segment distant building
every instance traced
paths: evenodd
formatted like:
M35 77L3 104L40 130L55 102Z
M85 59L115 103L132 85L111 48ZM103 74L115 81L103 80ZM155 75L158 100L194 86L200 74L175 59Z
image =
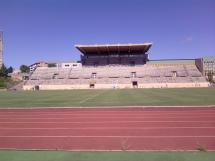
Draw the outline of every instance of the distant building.
M196 59L196 65L197 67L203 75L207 76L209 72L210 73L213 73L215 76L215 57L204 57L202 58Z
M3 32L0 31L0 67L2 67L3 63Z
M61 62L63 63L58 63L58 67L64 68L77 69L82 67L82 64L77 62Z
M29 66L30 70L30 72L34 71L37 67L48 67L48 63L44 61L41 61L34 63Z

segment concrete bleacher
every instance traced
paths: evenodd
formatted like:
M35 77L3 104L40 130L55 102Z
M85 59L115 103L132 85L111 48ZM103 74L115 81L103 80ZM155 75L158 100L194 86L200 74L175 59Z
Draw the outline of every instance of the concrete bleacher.
M31 75L29 81L25 84L24 89L28 90L38 86L42 89L61 89L90 88L90 84L94 84L93 88L132 88L135 86L131 83L135 81L138 83L138 88L153 88L176 87L207 87L208 83L206 80L198 70L196 66L192 64L172 65L162 65L147 64L143 65L130 66L120 65L114 65L93 67L83 66L82 68L74 69L70 68L48 67L40 67L35 70Z

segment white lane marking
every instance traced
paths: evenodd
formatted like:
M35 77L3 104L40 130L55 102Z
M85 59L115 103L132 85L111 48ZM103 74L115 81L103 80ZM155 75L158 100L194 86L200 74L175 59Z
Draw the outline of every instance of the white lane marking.
M189 117L194 115L195 117L194 113L191 114L187 113L183 113L165 114L154 114L156 113L148 114L140 114L128 113L120 114L122 113L115 114L117 113L111 114L103 114L105 113L99 114L94 114L96 113L88 114L76 114L72 113L74 114L31 114L21 115L17 114L9 115L1 115L0 113L0 117L5 117L3 118L12 117L18 118L25 117L39 117L58 116L56 117L63 116L61 117L65 116L80 117L95 117L99 115L100 117L104 116L105 117L112 117L116 116L129 117L152 117L161 116L166 117L164 116L174 117L172 116L179 117L183 116L185 117ZM203 113L199 114L195 114L202 117L205 116L209 117L210 116L214 116L214 114L212 113Z
M71 128L21 128L23 127L17 128L1 128L0 126L0 130L107 130L112 129L117 130L115 129L120 130L149 130L153 129L151 130L158 129L215 129L215 127L127 127L129 128L123 127L81 127L75 128L77 127Z
M102 116L104 117L99 116L95 117L86 117L74 116L76 117L64 118L60 117L62 118L56 117L50 117L46 118L36 117L15 118L14 117L12 118L0 118L0 122L2 120L11 119L9 120L14 119L18 120L21 119L25 119L23 120L32 119L46 119L44 120L53 119L59 119L57 120L64 119L98 119L102 118L109 119L109 118L114 119L114 118L119 119L146 119L144 118L149 119L173 119L177 118L178 119L193 118L198 118L196 119L205 118L211 118L215 120L215 116L194 116L180 117L182 116L176 117L165 117L167 116L159 117L144 117L146 116L140 117L126 117L110 116L106 117Z
M39 124L43 123L60 124L70 123L85 124L93 123L97 124L110 123L215 123L215 120L205 121L184 121L173 120L169 121L81 121L83 122L79 121L61 121L63 122L49 121L45 122L43 121L39 122L41 121L28 122L20 121L19 122L15 121L10 121L0 122L0 124L4 124L7 123L12 124L10 123L15 124L22 123L26 124L30 124L34 123Z
M113 136L97 135L92 136L86 135L88 136L79 136L63 135L47 135L39 136L35 135L34 137L34 135L28 136L30 135L16 136L12 136L8 135L6 136L0 136L0 138L215 138L215 135L211 135L197 136L190 135L184 136L179 136L181 135L175 136L170 136L172 135L168 136L130 136L124 135L126 136L121 135L117 136L119 135Z
M135 113L148 114L152 113L152 114L156 113L161 114L159 113L172 114L182 113L189 114L189 112L193 112L190 114L197 113L215 113L215 110L188 110L190 109L184 110L177 110L169 111L161 110L159 111L154 109L154 110L147 111L141 110L131 109L133 110L123 110L123 107L122 110L117 109L114 111L113 109L112 111L108 110L101 110L98 108L96 109L89 109L91 110L83 109L77 110L63 111L63 109L62 109L58 111L39 111L31 111L30 109L26 109L26 111L1 111L1 108L0 110L0 114L27 114L31 113L36 114L63 114L68 113L66 114L74 113L78 114L79 113L85 113L85 114L97 112L95 113L117 113L115 112L124 113Z
M187 120L183 121L174 120L168 121L163 121L157 120L159 121L98 121L100 122L96 121L66 121L59 122L53 121L46 121L48 122L40 121L32 121L28 122L20 121L10 121L0 122L0 124L24 124L22 123L27 124L33 124L31 123L42 124L40 123L44 124L46 123L53 124L73 124L71 123L80 124L89 124L93 123L97 124L112 123L117 123L115 124L120 123L215 123L215 120L203 121L205 120L201 121L185 121Z

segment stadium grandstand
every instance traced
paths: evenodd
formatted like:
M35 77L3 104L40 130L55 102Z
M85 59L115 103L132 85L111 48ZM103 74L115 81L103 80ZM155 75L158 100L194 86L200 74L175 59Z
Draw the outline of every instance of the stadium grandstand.
M142 44L111 44L105 45L74 45L81 52L81 60L77 62L59 63L53 64L46 66L41 66L34 69L31 73L28 80L24 83L23 90L46 90L69 89L91 89L130 88L171 88L194 87L208 87L209 85L205 77L196 66L196 59L166 60L148 60L148 52L152 44L150 43L144 43Z

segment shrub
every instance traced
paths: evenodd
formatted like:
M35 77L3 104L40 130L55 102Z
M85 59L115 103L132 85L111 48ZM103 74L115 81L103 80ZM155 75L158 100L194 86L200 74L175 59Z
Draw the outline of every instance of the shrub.
M213 71L209 71L207 74L208 78L208 81L212 83L214 83L213 76Z

